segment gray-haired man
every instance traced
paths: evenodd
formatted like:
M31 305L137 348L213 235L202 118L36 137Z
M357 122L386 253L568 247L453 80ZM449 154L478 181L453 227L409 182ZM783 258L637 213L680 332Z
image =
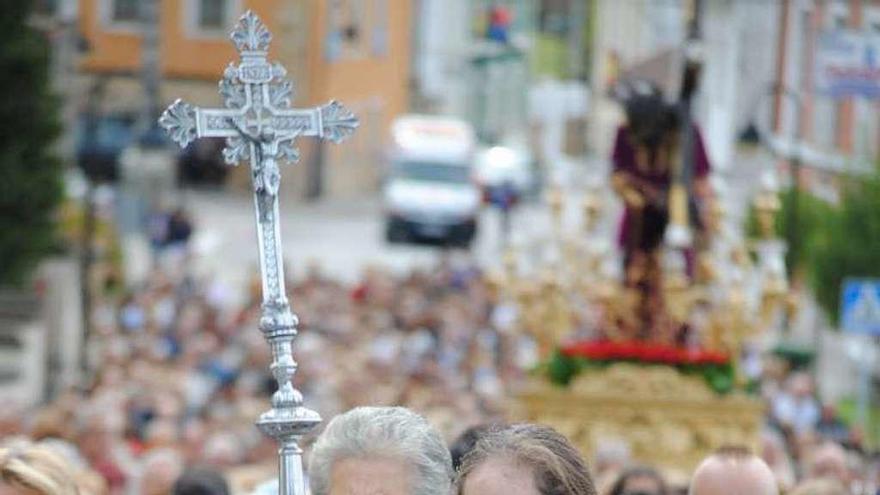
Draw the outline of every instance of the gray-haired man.
M449 451L438 433L423 417L403 407L358 407L338 416L330 422L313 447L309 464L309 481L312 495L448 495L453 474Z

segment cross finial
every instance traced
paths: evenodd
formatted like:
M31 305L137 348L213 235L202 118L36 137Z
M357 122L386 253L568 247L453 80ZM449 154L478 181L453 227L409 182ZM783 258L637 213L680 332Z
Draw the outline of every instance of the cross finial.
M231 33L230 37L239 52L267 52L271 41L271 34L267 28L257 15L248 9L241 17L236 27Z

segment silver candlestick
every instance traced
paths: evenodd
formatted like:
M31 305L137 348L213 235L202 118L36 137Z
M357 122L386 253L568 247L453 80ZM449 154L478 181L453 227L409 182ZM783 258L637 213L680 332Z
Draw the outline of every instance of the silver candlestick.
M158 122L182 148L200 137L226 137L226 146L223 152L226 163L236 165L246 160L251 164L263 298L259 328L271 347L273 359L270 369L279 386L271 399L272 408L259 417L257 425L263 433L276 439L279 444L279 493L283 495L305 495L305 487L299 438L321 422L319 414L303 406L302 396L291 383L297 366L292 354L292 342L297 333L297 317L292 313L286 296L280 235L278 194L280 179L279 162L295 162L300 155L293 141L300 136L312 136L338 143L352 134L358 125L356 117L346 108L334 101L320 107L307 109L290 108L292 85L286 78L286 69L278 62L270 63L266 58L272 34L255 14L248 10L241 18L230 36L240 54L240 64L229 63L219 84L219 92L224 97L225 109L199 108L178 99L166 109Z

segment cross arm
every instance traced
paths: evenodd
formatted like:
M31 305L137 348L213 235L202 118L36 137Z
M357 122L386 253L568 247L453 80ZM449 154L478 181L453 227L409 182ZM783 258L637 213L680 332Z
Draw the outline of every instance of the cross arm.
M239 136L239 131L244 125L244 118L240 110L224 109L204 109L196 108L197 137L217 137L226 138Z
M308 109L295 109L276 111L273 120L273 126L278 133L293 133L300 136L310 136L322 138L338 143L351 135L358 126L358 121L352 112L336 101L332 101L320 107Z
M173 141L184 147L196 139L203 137L238 137L238 132L234 124L238 120L242 118L241 110L225 109L202 109L178 99L165 110L159 120L160 125L166 130Z
M335 143L339 143L353 134L359 124L358 120L353 113L335 100L332 100L318 109L321 119L321 124L319 137L321 137Z

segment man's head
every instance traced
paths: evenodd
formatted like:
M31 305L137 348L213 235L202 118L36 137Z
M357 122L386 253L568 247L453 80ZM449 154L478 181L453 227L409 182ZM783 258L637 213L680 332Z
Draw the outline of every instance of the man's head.
M519 424L494 429L482 434L475 446L465 457L459 474L458 495L596 495L592 479L586 464L575 447L563 436L549 427L531 424Z
M824 421L831 422L837 419L837 412L836 408L834 404L827 403L822 405L821 418Z
M794 374L789 378L788 387L789 391L795 398L806 398L811 396L814 389L811 376L803 372L799 372Z
M652 468L639 466L628 469L621 474L616 482L611 488L609 494L612 495L666 495L667 491L666 483L661 474Z
M142 467L142 476L140 482L140 493L147 495L164 495L171 492L175 482L182 472L183 460L182 455L175 450L168 448L160 448L149 451L144 457Z
M694 473L689 493L693 495L779 495L774 475L765 462L745 448L735 447L725 447L717 451L703 461Z
M405 408L397 407L359 407L338 416L331 421L318 439L311 454L309 466L309 483L313 495L447 495L451 486L452 472L450 454L436 430L422 417Z
M796 487L789 495L846 495L850 493L838 480L826 478L819 478L805 481Z
M172 495L229 495L230 491L227 482L221 473L212 469L206 468L192 468L185 471L177 480L174 485Z
M847 465L847 458L845 450L837 444L832 442L827 442L814 449L808 458L808 464L806 476L809 479L828 478L835 479L843 483L848 483L850 479L849 469Z

